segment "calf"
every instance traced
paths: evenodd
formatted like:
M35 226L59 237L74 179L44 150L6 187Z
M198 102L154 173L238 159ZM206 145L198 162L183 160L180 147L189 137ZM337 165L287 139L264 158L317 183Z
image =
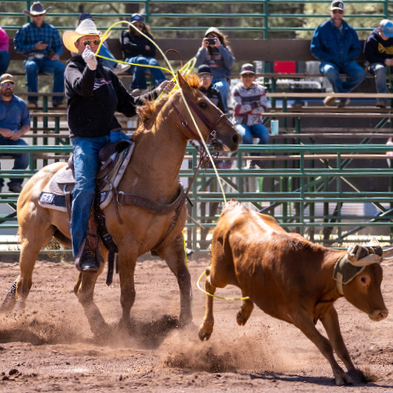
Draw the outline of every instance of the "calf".
M295 325L314 343L329 362L332 368L336 384L341 385L363 379L361 371L357 370L351 360L340 332L338 317L334 305L335 300L343 296L353 305L370 316L371 320L380 321L387 317L388 313L381 294L382 269L379 263L372 261L367 266L361 265L357 273L349 280L337 282L333 278L336 262L340 262L347 251L333 250L314 244L297 234L288 233L280 227L274 218L251 211L233 199L223 210L213 234L212 249L212 262L206 273L205 290L213 295L217 287L222 288L229 284L241 288L242 296L250 298L243 301L237 316L237 323L242 326L247 322L255 304L269 315ZM199 331L199 339L208 340L213 332L213 297L207 295L207 304L205 316ZM328 339L319 333L315 326L320 319L327 333ZM346 366L348 374L343 371L334 358L333 349Z

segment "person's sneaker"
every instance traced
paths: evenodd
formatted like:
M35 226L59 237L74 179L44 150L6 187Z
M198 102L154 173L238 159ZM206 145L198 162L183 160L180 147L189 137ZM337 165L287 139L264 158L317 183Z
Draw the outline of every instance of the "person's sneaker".
M332 96L327 96L324 100L323 102L325 106L332 106L336 101L336 97Z
M387 104L386 105L386 101L382 100L377 100L376 105L376 107L381 108L386 108Z
M52 107L53 105L53 108L59 109L63 109L67 108L67 105L65 103L59 102L53 102Z
M114 73L118 75L126 72L130 67L130 65L122 64L118 63L114 66L113 71Z
M194 252L194 250L192 249L186 248L186 254L187 256L191 256Z
M35 102L28 102L27 105L28 108L31 109L36 109L37 107L37 103Z
M249 169L257 169L258 166L260 169L264 169L265 167L264 162L261 160L251 160L249 167Z
M342 99L339 101L338 108L343 108L347 106L350 103L350 99L348 98L346 99Z
M21 193L22 189L22 186L19 184L15 184L11 186L9 186L9 190L12 192L17 193Z

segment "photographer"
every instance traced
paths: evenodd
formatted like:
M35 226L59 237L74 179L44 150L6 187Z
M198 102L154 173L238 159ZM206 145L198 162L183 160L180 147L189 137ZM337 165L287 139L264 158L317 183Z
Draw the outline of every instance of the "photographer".
M235 58L232 54L229 44L226 38L220 30L214 27L212 27L207 30L203 39L202 44L196 55L196 68L202 64L206 64L211 68L211 72L213 76L213 87L218 90L221 94L223 101L225 112L228 112L228 107L227 103L229 95L230 89L231 68L232 68Z

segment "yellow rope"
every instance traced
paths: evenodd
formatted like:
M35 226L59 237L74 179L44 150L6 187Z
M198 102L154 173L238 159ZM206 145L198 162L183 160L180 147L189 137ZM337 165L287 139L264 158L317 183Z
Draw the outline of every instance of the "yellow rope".
M200 281L202 278L206 273L206 271L204 271L197 281L197 286L199 290L200 290L207 295L210 296L214 298L231 301L240 301L249 299L249 297L233 298L226 298L211 294L200 287Z

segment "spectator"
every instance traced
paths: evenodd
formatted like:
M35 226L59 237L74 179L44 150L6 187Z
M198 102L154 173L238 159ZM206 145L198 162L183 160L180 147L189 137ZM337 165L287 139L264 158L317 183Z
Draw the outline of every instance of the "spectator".
M129 28L121 33L120 41L125 61L131 63L144 65L159 66L158 62L154 57L156 52L156 48L148 39L143 36L135 29L131 25ZM133 72L133 81L130 88L135 95L139 93L147 88L145 73L146 67L133 66L128 70L129 74ZM135 12L130 18L130 23L151 39L153 40L153 36L150 29L149 25L145 24L143 16ZM154 79L157 86L163 82L166 78L162 70L157 68L148 68L150 71Z
M0 75L1 75L7 71L10 62L9 43L9 38L6 32L0 27Z
M73 250L78 269L84 271L98 271L100 264L97 252L98 245L92 204L95 193L95 178L99 164L98 152L108 141L112 134L118 134L114 139L120 140L129 138L121 130L120 125L115 116L115 110L129 117L136 115L136 105L143 105L146 99L156 98L164 90L168 93L173 87L173 83L168 81L163 82L156 90L137 98L129 94L113 71L101 64L94 55L102 37L92 20L87 19L82 21L75 31L66 31L63 35L63 41L66 48L71 51L77 49L78 55L74 56L67 64L65 75L65 83L68 108L68 122L73 150L73 155L76 183L73 193L71 220L70 224Z
M103 66L107 67L113 70L116 74L120 74L126 72L130 67L130 65L120 64L122 63L116 63L116 59L110 51L108 47L108 44L105 40L102 45L98 54L105 57L109 58L114 60L101 59ZM94 21L93 16L88 12L84 12L80 14L77 24L77 27L83 20L88 19ZM72 52L72 56L76 55L76 53ZM102 34L101 32L98 33Z
M28 108L23 100L13 94L14 88L14 80L12 75L6 73L1 76L0 83L0 145L13 146L24 146L28 144L20 138L30 130L30 117ZM29 158L28 154L11 154L15 159L13 169L22 170L26 169L29 162ZM10 192L20 193L22 189L23 178L11 178L8 185ZM4 180L0 177L0 193L4 184Z
M228 113L228 107L227 102L229 97L230 87L231 69L235 59L229 46L229 43L224 35L220 31L220 30L214 27L210 27L206 32L202 41L202 45L196 55L196 65L197 67L202 64L206 64L210 66L213 77L213 87L217 89L221 94L223 101L225 112Z
M242 136L243 144L253 144L253 136L260 139L258 144L268 144L270 136L268 131L262 123L262 114L270 108L270 104L266 96L265 89L254 82L255 76L254 66L248 63L242 65L240 74L241 80L232 90L234 116L235 126ZM258 166L263 169L263 160L252 160L250 164L250 168L254 168ZM258 157L261 153L252 153Z
M38 72L42 72L54 76L53 93L64 93L64 72L65 68L64 64L60 62L60 57L63 51L62 41L58 30L54 27L44 22L46 13L50 11L51 7L45 10L43 6L40 2L34 2L30 9L30 13L25 9L24 14L31 17L33 21L21 27L17 32L14 39L14 46L16 51L25 55L26 57L24 64L26 75L26 81L28 88L28 92L38 92L37 81ZM64 107L63 101L63 97L52 96L53 107L57 108ZM37 108L38 97L29 96L28 99L28 108Z
M225 110L220 92L212 86L212 82L213 78L210 67L207 65L203 64L198 67L198 76L200 80L199 90L203 92L221 111L225 113Z
M331 19L326 21L316 28L312 39L310 48L312 55L322 62L320 66L320 71L329 81L332 85L334 93L345 93L350 92L354 89L366 78L366 74L363 68L354 61L361 52L361 46L356 31L348 24L343 20L344 12L344 3L340 0L334 0L330 7ZM332 106L335 102L337 97L329 96L324 99L324 106ZM349 104L349 98L341 98L338 107L342 108ZM340 78L339 73L345 73L349 78L344 83Z
M364 48L365 59L371 64L370 69L375 76L375 80L377 93L387 93L386 79L387 75L386 67L393 66L393 23L389 20L383 19L378 28L374 30L365 43ZM387 104L387 99L377 99L376 106L381 108L385 108Z

